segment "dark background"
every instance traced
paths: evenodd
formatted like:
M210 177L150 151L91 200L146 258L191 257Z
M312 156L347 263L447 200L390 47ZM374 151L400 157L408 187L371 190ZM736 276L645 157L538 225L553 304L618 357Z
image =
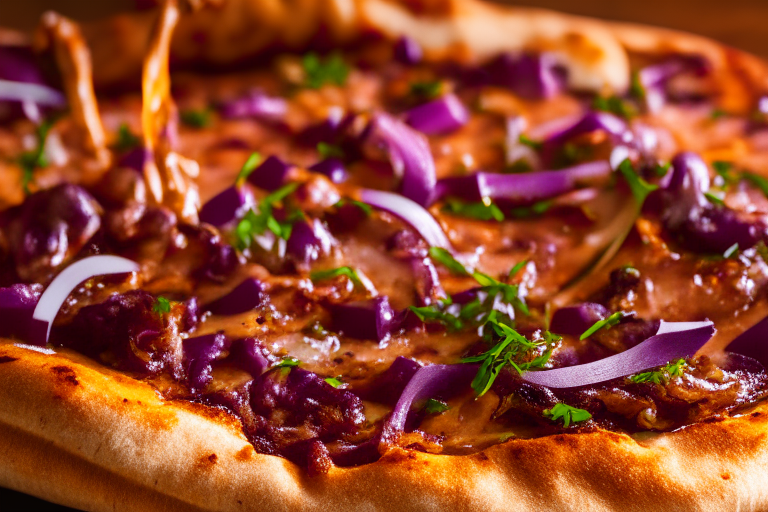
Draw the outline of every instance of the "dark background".
M544 7L587 16L655 25L678 29L705 35L725 43L768 58L768 0L648 0L633 2L622 0L554 0L524 1L504 2L527 6ZM134 4L134 0L0 0L0 26L30 31L35 25L41 13L48 9L54 9L77 20L94 20L112 13L130 9ZM0 489L0 511L21 511L58 512L72 510L45 502L8 490Z

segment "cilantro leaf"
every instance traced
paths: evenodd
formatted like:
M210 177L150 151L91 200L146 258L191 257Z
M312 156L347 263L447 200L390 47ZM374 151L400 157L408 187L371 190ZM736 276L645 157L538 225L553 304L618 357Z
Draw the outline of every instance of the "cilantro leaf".
M635 98L641 100L645 99L646 95L645 88L640 79L639 73L633 71L631 78L630 95Z
M445 402L430 398L427 401L424 407L424 411L428 414L438 414L446 411L450 409L450 408Z
M371 206L363 202L351 199L342 198L334 205L336 208L340 208L348 204L355 206L359 208L364 212L366 216L370 216L373 210Z
M285 356L281 361L275 364L274 368L285 368L289 369L294 367L298 367L301 363L301 361L294 357L290 356Z
M460 330L464 327L464 323L456 311L451 311L450 309L456 310L459 307L449 308L452 304L452 300L449 297L441 301L438 301L428 306L419 307L413 306L409 306L409 310L413 312L423 323L441 323L446 326L449 330L456 331Z
M458 216L487 221L494 220L501 222L505 219L503 212L489 199L478 202L468 202L452 199L448 199L443 210Z
M714 108L710 114L710 119L715 120L728 116L728 112L724 110L719 108Z
M425 99L434 99L441 95L443 86L442 82L438 81L423 81L421 82L412 82L409 87L410 93L414 96Z
M599 110L611 113L626 119L630 119L638 115L638 110L636 106L625 100L616 96L604 97L597 96L593 102L593 108Z
M243 184L251 173L256 169L261 162L262 158L259 152L253 152L248 158L244 164L239 172L235 181L236 185L239 186Z
M166 298L162 296L158 296L152 308L154 313L161 315L166 313L170 313L171 309L171 305L170 301Z
M43 168L48 165L44 151L47 138L53 122L49 120L44 120L41 124L36 127L35 134L37 141L37 145L34 150L22 153L19 158L19 164L22 169L22 185L25 195L30 195L29 185L34 179L34 171L38 168Z
M518 273L527 265L528 261L527 259L518 263L511 268L508 274L509 279L510 278L514 277Z
M553 200L545 200L534 203L532 206L518 207L511 209L510 213L513 217L520 218L528 218L542 215L550 209L553 203Z
M707 192L703 193L709 202L718 206L724 206L725 204L724 199L718 195L712 192Z
M501 322L489 321L501 340L485 353L475 356L468 357L461 360L462 363L482 363L471 385L478 397L484 395L491 387L504 366L511 366L520 374L534 368L542 368L549 360L555 345L562 338L547 331L541 339L529 340L511 327Z
M118 128L117 139L114 145L114 149L117 151L124 152L139 146L141 142L140 138L135 135L131 132L129 127L126 123L122 123Z
M296 190L298 183L291 183L281 188L262 199L258 205L258 213L250 209L238 223L234 231L237 247L242 250L251 246L254 237L264 234L268 230L278 237L287 240L292 230L293 222L304 216L299 210L282 222L278 221L273 215L274 206Z
M652 184L649 183L637 174L628 158L626 159L618 166L620 171L626 180L639 207L641 207L648 195L655 190L659 188L658 185Z
M327 83L332 83L341 87L345 83L349 73L349 67L344 61L340 54L336 53L329 56L325 59L321 59L316 53L312 52L305 55L302 60L302 64L305 75L305 86L314 89L318 89Z
M755 186L759 188L766 197L768 197L768 179L762 176L749 172L744 171L741 175L743 179L745 179Z
M591 419L592 415L586 410L573 407L563 403L557 403L550 409L545 409L541 414L555 422L560 419L566 429L570 424L585 421Z
M363 288L364 286L357 273L354 269L348 266L344 266L338 268L314 271L310 273L310 279L313 281L321 281L331 279L343 275L348 277L353 283L357 287Z
M323 142L319 142L316 147L318 152L322 158L336 157L337 158L344 158L345 154L343 150L338 146L330 144Z
M324 381L330 385L335 388L338 388L344 384L339 378L329 377L325 378Z
M199 110L185 110L180 112L180 119L182 123L190 127L197 128L204 128L210 126L211 122L211 110L207 108Z
M434 260L440 263L454 274L462 276L469 276L470 274L464 266L452 256L450 252L443 248L437 247L430 247L429 252L429 256Z
M580 336L580 340L583 340L603 328L608 329L611 327L616 325L624 318L632 315L633 314L622 311L617 311L604 319L596 322Z
M666 384L671 378L681 376L687 366L687 363L685 359L678 359L677 361L671 362L658 370L644 372L630 376L629 379L635 383L647 383Z
M535 150L539 150L543 147L543 142L533 140L524 134L520 134L518 141L522 144L528 146Z

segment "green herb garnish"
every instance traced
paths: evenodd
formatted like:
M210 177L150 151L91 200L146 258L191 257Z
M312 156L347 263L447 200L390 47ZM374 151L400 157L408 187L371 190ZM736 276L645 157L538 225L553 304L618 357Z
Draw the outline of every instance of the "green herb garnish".
M211 110L207 108L199 110L185 110L180 112L180 120L186 125L195 128L204 128L210 126L211 122Z
M544 416L550 419L554 422L561 420L565 429L572 423L576 423L588 420L592 418L592 416L588 411L570 406L563 403L556 403L551 409L547 409L542 412Z
M446 411L450 409L450 408L445 402L430 398L427 401L424 407L424 411L428 414L438 414Z
M633 72L632 74L630 88L630 95L635 98L641 100L645 99L646 95L646 91L640 79L639 73Z
M421 82L412 82L410 85L410 94L425 99L434 99L441 95L443 86L442 82L438 81L425 81Z
M593 108L599 110L611 113L626 119L630 119L638 115L638 111L634 104L616 96L612 96L610 97L596 97L593 102Z
M627 182L638 205L641 207L645 200L650 193L659 188L658 185L648 183L646 180L639 176L632 166L631 162L627 159L620 164L619 169Z
M658 370L645 372L633 375L628 378L635 383L649 383L664 384L674 377L678 377L682 375L687 364L685 359L678 359L677 361L669 363L660 369Z
M503 367L508 365L513 367L520 374L531 369L543 367L549 360L555 345L562 338L547 331L542 339L536 340L529 340L509 326L500 322L492 321L488 323L502 339L488 351L482 354L462 359L461 363L482 363L471 385L478 397L483 395L490 389Z
M22 184L23 190L26 195L30 194L29 184L34 180L34 173L36 169L43 168L48 166L44 151L47 138L53 122L45 119L41 124L36 127L35 134L37 141L37 145L35 149L31 151L22 153L19 158L19 164L22 169Z
M598 321L580 336L580 340L583 340L590 336L602 328L609 329L613 326L617 325L622 319L631 315L632 314L622 311L617 311L606 318Z
M485 221L494 220L501 222L505 219L503 212L489 199L479 202L468 202L452 199L448 199L443 210L458 216L467 217Z
M703 193L709 202L718 206L724 206L725 204L723 197L713 192L707 192Z
M126 123L122 123L118 129L117 136L117 140L115 141L114 148L117 151L124 152L139 146L142 140L131 132L129 127Z
M351 199L343 198L333 205L337 208L340 208L348 204L355 206L359 208L364 212L366 216L370 216L373 210L371 206L363 202Z
M735 243L727 249L726 250L723 254L724 259L729 259L733 258L738 255L739 251L739 243Z
M339 53L334 53L322 60L317 54L312 52L305 55L302 60L302 64L305 75L305 85L310 88L314 89L318 89L327 83L331 83L340 86L344 85L348 76L350 69Z
M301 361L294 357L290 356L285 356L282 360L275 365L274 368L289 369L294 367L298 367L301 363Z
M439 262L454 274L464 276L469 276L470 274L463 264L456 260L450 252L443 248L437 247L430 247L429 252L429 256L435 261Z
M313 281L321 281L331 279L342 275L347 277L352 281L355 286L364 288L363 284L355 270L348 266L344 266L338 268L314 271L310 273L310 279Z
M253 210L249 210L236 226L234 234L238 248L242 250L251 246L254 237L264 234L267 230L271 231L275 236L287 240L290 236L294 222L304 216L299 210L282 222L277 220L273 215L274 206L296 190L298 183L291 183L281 188L262 199L258 206L258 213Z
M321 157L324 158L334 157L339 158L344 158L345 155L343 150L338 146L330 144L323 142L319 142L316 148Z
M528 262L528 260L527 259L518 263L509 270L508 276L510 279L516 275L518 273L525 267Z
M153 312L159 315L170 313L171 309L171 305L170 301L166 298L162 296L158 296L152 308Z
M553 200L545 200L534 203L533 205L524 207L515 207L510 210L510 215L516 218L528 218L542 215L548 211L553 204Z
M710 115L710 119L714 120L718 120L719 119L727 116L728 114L725 110L718 108L714 108L716 109L713 109Z
M328 377L323 380L330 385L335 388L338 388L343 385L343 382L338 378L330 377Z
M762 176L746 171L741 173L742 178L748 181L755 186L758 187L765 196L768 197L768 179Z
M247 179L250 174L256 169L261 162L262 158L259 152L253 152L248 158L237 175L235 183L238 186L242 185Z
M535 150L539 150L543 147L543 142L533 140L524 134L520 134L519 138L519 142L524 145L528 146Z

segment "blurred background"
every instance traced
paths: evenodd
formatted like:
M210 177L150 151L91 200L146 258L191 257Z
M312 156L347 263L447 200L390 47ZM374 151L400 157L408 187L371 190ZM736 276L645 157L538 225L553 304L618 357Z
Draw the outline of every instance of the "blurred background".
M500 3L546 8L592 17L662 26L704 35L738 48L768 58L768 0L645 0L641 2L629 2L625 0L564 0L512 1L496 0ZM133 9L137 3L147 4L149 0L0 0L0 27L29 31L35 26L41 13L52 8L76 20L94 20L114 13ZM0 510L14 511L18 510L51 511L65 511L69 509L46 503L19 493L0 489Z
M587 16L649 24L678 29L705 35L725 43L768 58L768 0L645 0L641 2L629 2L625 0L534 0L510 1L498 0L502 3L548 8ZM34 26L40 14L47 9L54 9L77 20L90 20L123 10L129 10L137 3L147 3L147 0L0 0L0 26L29 30Z

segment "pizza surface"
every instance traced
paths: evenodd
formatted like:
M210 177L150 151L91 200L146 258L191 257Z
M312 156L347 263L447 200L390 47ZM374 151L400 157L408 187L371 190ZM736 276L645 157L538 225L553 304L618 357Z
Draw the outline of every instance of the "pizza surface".
M156 8L82 27L54 13L46 13L31 40L3 35L0 53L0 484L85 510L388 510L765 510L768 506L768 371L768 68L757 59L692 35L474 2L204 1L181 5L171 0Z

